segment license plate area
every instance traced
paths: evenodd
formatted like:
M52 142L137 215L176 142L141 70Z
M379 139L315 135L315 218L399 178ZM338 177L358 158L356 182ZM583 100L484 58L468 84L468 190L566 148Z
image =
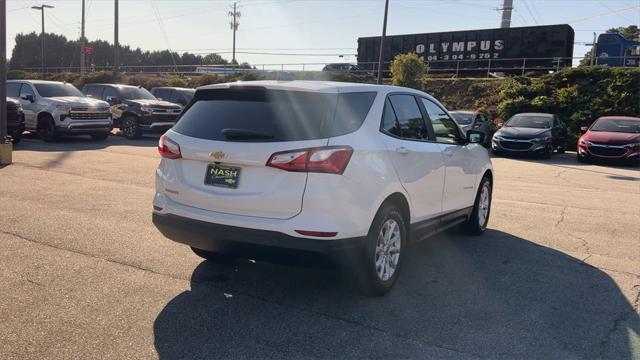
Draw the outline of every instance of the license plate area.
M216 164L209 164L206 170L204 182L205 185L221 187L228 188L234 188L234 189L238 187L240 172L241 168L237 167L227 166Z

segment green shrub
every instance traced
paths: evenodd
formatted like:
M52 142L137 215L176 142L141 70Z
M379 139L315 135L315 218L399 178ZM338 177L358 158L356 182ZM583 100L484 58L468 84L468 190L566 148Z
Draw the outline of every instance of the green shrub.
M188 85L188 80L183 77L175 76L170 76L165 82L165 86L176 87L187 87Z
M408 54L400 54L395 57L391 64L392 84L395 85L419 89L426 74L426 67L423 61L414 53L410 53Z

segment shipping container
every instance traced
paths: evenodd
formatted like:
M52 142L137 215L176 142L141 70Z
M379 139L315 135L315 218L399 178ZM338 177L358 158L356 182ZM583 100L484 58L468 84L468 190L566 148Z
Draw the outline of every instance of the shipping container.
M549 25L545 26L518 27L432 33L397 35L386 36L383 53L384 69L388 70L390 61L398 54L415 53L429 66L429 72L440 73L473 73L484 72L523 73L529 71L548 71L572 65L574 30L568 25ZM380 48L380 36L364 37L358 39L358 64L369 70L376 71Z

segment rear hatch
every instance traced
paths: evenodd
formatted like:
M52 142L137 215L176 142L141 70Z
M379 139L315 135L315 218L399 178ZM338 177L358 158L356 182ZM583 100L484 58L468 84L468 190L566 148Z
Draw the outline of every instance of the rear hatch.
M183 204L212 211L249 216L284 219L297 215L301 211L307 173L289 172L265 166L272 153L294 149L327 145L327 137L324 129L332 118L336 94L284 91L253 87L231 87L219 89L202 90L197 93L195 100L172 130L179 135L174 139L181 147L182 159L175 161L180 188L177 193L168 192L167 196ZM206 184L205 176L208 171L216 171L216 165L222 170L239 171L235 184Z
M375 97L375 93L367 93L370 100L364 113L356 121L349 111L341 111L340 101L341 95L335 92L319 92L297 91L251 86L233 86L226 88L198 90L193 101L173 128L165 135L180 145L181 159L171 160L176 172L176 189L167 189L166 195L178 203L202 209L231 214L276 219L285 219L293 217L301 211L307 176L307 172L287 171L266 165L274 153L293 150L326 146L330 136L353 131L360 127ZM340 120L342 126L334 126L334 119L346 117L351 120ZM346 116L335 116L342 112Z

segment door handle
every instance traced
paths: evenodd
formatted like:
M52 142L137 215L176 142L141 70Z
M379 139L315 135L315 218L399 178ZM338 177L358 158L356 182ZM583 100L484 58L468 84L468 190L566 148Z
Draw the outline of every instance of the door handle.
M408 149L404 147L398 147L397 149L396 147L396 152L400 154L405 155L409 153L409 149Z

